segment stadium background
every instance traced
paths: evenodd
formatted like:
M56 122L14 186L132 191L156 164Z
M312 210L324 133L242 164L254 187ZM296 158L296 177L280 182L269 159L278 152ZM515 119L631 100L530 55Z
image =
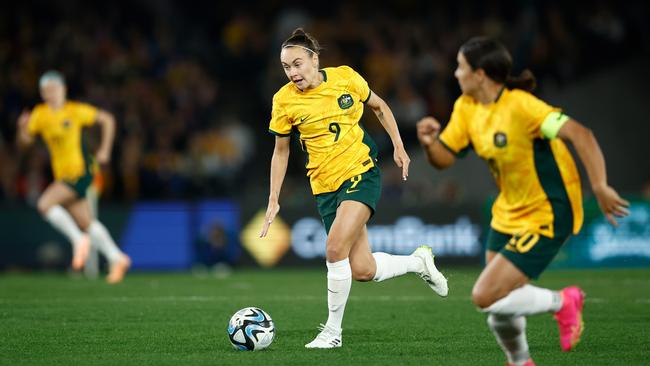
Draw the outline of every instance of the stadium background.
M430 244L444 263L481 263L482 236L489 222L489 205L497 191L486 167L472 154L451 170L439 173L426 165L415 136L415 121L430 113L445 124L459 90L453 75L457 47L472 35L485 34L500 38L513 53L516 72L529 67L538 77L537 94L594 130L608 162L609 183L633 201L632 214L618 229L609 228L599 214L583 170L587 222L580 236L572 240L553 265L561 267L650 266L650 149L644 138L650 134L648 94L650 55L650 25L648 4L607 1L586 2L538 1L402 1L383 4L367 1L334 1L290 6L280 1L238 2L117 1L100 3L23 1L6 4L0 18L0 269L65 269L69 260L69 245L37 215L34 205L39 194L51 179L47 152L42 144L23 152L14 145L17 114L39 102L37 80L41 73L54 67L67 77L69 98L89 102L114 113L119 124L111 165L105 168L100 215L123 248L134 258L134 270L185 270L224 261L234 267L289 265L322 265L323 235L303 167L304 156L294 147L281 198L282 209L270 240L256 240L259 216L267 204L269 168L274 139L267 132L272 94L287 81L278 62L279 44L297 26L303 26L323 43L322 66L350 65L364 75L373 90L388 102L397 118L405 144L413 161L409 181L403 184L392 161L391 144L371 113L362 120L379 145L384 188L378 216L371 221L371 241L377 249L406 254L422 243ZM96 130L85 136L91 146L98 141Z
M415 138L414 122L429 113L445 124L459 90L453 74L457 49L469 37L483 33L500 38L513 53L516 71L528 66L539 77L537 94L593 129L605 153L610 184L632 201L631 214L614 230L602 219L582 171L587 221L580 235L571 240L536 285L554 290L575 283L587 291L584 338L573 353L559 352L556 324L548 314L528 318L527 337L537 365L648 365L650 311L650 148L645 140L650 135L648 89L650 82L650 6L643 2L608 1L369 1L285 2L280 0L227 2L148 0L93 2L28 0L4 3L0 15L0 365L396 365L502 365L505 358L469 296L480 269L482 243L496 189L485 164L472 154L448 171L438 172L427 166ZM321 58L323 67L347 64L358 70L394 110L412 162L409 180L403 184L392 162L390 144L371 112L362 121L379 145L384 189L377 216L370 223L371 242L375 249L404 254L421 244L433 245L439 266L449 278L450 297L440 299L412 275L380 283L354 284L345 312L345 347L320 353L303 349L327 309L323 235L303 167L304 157L295 144L280 202L282 209L269 239L256 238L268 196L268 176L274 138L267 133L272 94L286 81L278 61L280 42L299 24L315 35L326 48ZM26 151L16 149L15 129L18 113L39 103L38 76L53 67L67 76L70 98L89 102L115 113L119 127L111 164L105 170L99 216L134 261L134 269L117 287L68 272L71 246L38 215L34 202L51 178L47 154L41 143ZM265 352L237 352L227 340L226 325L233 312L246 306L259 306L273 316L278 336ZM90 146L97 144L97 128L84 135Z

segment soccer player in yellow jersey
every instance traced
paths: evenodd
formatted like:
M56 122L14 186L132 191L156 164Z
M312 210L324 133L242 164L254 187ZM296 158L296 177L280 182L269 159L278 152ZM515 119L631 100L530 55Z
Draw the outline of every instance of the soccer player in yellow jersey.
M533 286L528 283L540 275L569 237L580 230L583 218L580 178L571 154L564 143L571 142L586 169L593 191L603 212L612 224L617 225L614 217L628 215L628 205L607 182L604 158L597 142L590 130L530 93L535 85L534 76L527 70L519 77L510 76L512 58L503 45L489 38L478 37L470 40L461 47L457 57L458 65L455 74L463 93L455 103L451 119L443 132L439 134L440 124L432 117L423 118L417 125L418 137L430 163L440 170L449 167L470 147L486 161L501 192L493 205L491 228L487 241L486 266L474 285L472 296L474 303L488 315L488 324L512 365L534 365L529 353L525 333L525 316L553 311L559 326L561 349L570 351L578 341L583 328L582 320L583 292L573 285L558 292Z
M435 267L430 248L422 246L409 256L395 256L384 253L371 253L366 225L373 213L381 192L381 178L377 165L377 152L374 143L359 124L365 103L372 109L392 140L394 148L394 159L406 181L410 160L404 148L394 116L386 103L371 91L366 81L349 66L319 69L319 46L317 41L301 29L297 29L282 45L280 60L289 82L275 94L269 130L275 136L275 148L271 162L270 193L266 216L260 235L263 238L279 210L279 196L287 165L291 132L297 134L302 148L308 156L307 175L327 232L326 253L329 316L317 337L304 347L311 348L333 348L342 346L342 319L352 280L365 281L381 281L411 272L419 274L435 292L442 296L447 296L447 281Z
M46 221L62 232L73 245L72 269L79 270L84 266L91 244L108 259L110 268L106 281L115 284L121 281L130 265L130 258L120 250L103 224L93 217L86 195L87 190L93 179L93 159L85 150L82 141L82 128L98 122L102 129L102 140L96 155L97 163L106 164L110 159L115 128L114 118L110 113L87 104L66 100L65 81L61 74L55 71L48 71L40 78L39 85L44 103L37 105L32 111L21 114L18 123L19 140L25 145L32 144L35 135L41 135L49 150L54 180L39 198L37 205L39 211Z

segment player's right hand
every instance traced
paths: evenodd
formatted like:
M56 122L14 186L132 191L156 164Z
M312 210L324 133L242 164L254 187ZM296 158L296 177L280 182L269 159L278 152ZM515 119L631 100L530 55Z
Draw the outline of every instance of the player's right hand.
M434 142L438 135L441 128L440 123L434 118L429 116L421 119L417 124L417 134L420 144L424 146L427 146Z
M278 201L269 201L264 221L260 234L260 238L265 237L267 234L269 228L275 217L279 211L280 207Z
M19 116L17 123L18 127L23 130L26 129L31 115L30 111L25 109L26 110L23 110Z

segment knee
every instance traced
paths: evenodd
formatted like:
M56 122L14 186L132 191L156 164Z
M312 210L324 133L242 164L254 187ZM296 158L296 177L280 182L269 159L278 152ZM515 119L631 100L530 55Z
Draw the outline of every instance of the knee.
M480 308L483 309L487 308L495 302L494 296L492 294L489 290L479 286L475 285L472 291L472 300L475 305Z
M334 262L345 259L350 254L346 252L344 243L339 240L330 239L328 238L326 246L326 257L329 262Z
M49 202L41 198L40 198L37 203L37 209L39 213L44 217L52 206Z
M81 230L87 232L91 224L91 221L85 218L77 218L76 220L78 225Z
M352 278L356 281L364 282L373 281L375 273L370 266L364 265L353 264L351 270L352 268Z

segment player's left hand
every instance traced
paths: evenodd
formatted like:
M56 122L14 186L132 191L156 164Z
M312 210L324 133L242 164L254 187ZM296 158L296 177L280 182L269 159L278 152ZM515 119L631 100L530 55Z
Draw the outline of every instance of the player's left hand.
M594 189L594 193L596 197L601 210L609 222L615 227L619 225L614 217L618 217L621 218L629 215L629 202L619 196L619 195L612 187L605 185Z
M99 163L101 165L105 165L109 163L111 157L109 152L102 150L98 150L95 156L97 163Z
M394 160L398 167L402 168L402 178L405 182L408 177L408 170L410 162L410 159L403 146L396 146L394 152Z

